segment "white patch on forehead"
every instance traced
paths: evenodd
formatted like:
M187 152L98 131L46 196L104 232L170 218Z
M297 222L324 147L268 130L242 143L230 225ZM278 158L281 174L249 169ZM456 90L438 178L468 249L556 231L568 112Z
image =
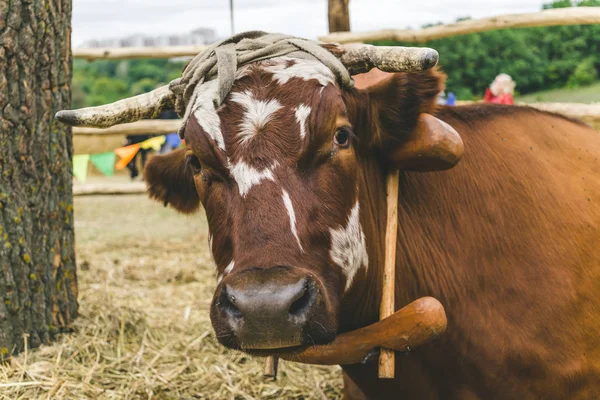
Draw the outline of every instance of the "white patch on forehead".
M368 268L368 255L365 242L365 236L360 223L359 214L359 203L358 200L352 209L348 218L347 226L336 229L330 229L331 237L331 243L330 256L333 262L340 266L344 272L347 278L345 291L349 289L358 270L363 266Z
M216 96L218 89L218 84L217 79L198 85L198 95L192 109L194 117L205 132L216 142L218 147L224 151L225 147L224 140L221 129L221 122L214 105L213 100Z
M244 92L234 92L231 96L231 100L243 106L246 111L240 124L241 129L239 133L240 140L243 144L253 137L271 120L275 112L276 112L283 107L277 100L273 99L266 101L258 100L254 98L251 92L246 91Z
M217 280L217 284L219 284L225 276L231 272L233 270L234 266L235 265L233 259L224 270L222 274L218 276Z
M241 196L245 197L246 195L253 186L258 184L265 179L274 181L273 170L279 165L276 161L271 167L259 170L249 165L242 161L240 161L234 165L230 165L229 169L231 174L236 182Z
M311 107L307 106L308 105L301 104L300 106L296 107L295 111L295 115L296 119L300 126L300 135L302 139L304 139L306 135L306 121L311 111Z
M282 85L286 83L292 78L299 78L305 80L316 79L322 86L326 86L329 84L335 84L334 76L330 69L320 62L315 60L303 60L286 57L277 58L282 61L272 66L266 66L262 69L273 74L273 79ZM293 65L289 66L287 62L291 60L295 61Z
M289 215L291 231L297 242L301 251L304 252L304 250L299 238L297 231L296 224L296 218L294 209L289 194L286 190L282 189L282 196L283 202Z

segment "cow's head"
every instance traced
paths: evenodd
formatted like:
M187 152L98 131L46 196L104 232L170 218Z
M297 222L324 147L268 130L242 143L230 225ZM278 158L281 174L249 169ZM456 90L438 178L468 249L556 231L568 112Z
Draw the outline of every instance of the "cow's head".
M185 128L185 148L152 159L146 167L145 176L150 196L185 213L192 213L201 208L205 210L209 227L209 246L216 263L218 282L211 307L211 318L219 341L227 346L257 352L327 343L334 338L340 325L340 309L350 296L367 295L361 286L372 267L371 262L381 250L381 231L365 227L363 207L384 207L385 203L375 204L385 193L373 194L366 178L374 171L382 177L389 168L427 168L444 158L434 154L428 164L425 152L411 159L407 146L419 130L431 131L449 129L433 117L423 115L433 109L436 96L442 89L444 77L436 70L407 74L390 75L366 89L341 90L329 69L317 61L280 57L247 65L238 71L233 88L220 107L215 108L212 101L218 88L216 79L202 85Z

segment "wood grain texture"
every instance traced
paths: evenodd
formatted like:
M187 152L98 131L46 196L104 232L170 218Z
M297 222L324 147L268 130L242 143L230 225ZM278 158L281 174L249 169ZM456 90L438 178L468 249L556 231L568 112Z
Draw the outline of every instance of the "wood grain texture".
M84 58L89 61L100 59L120 60L125 59L150 58L167 58L193 56L205 50L209 46L201 45L194 46L175 46L153 47L133 47L111 48L77 48L73 49L73 58Z
M399 170L396 169L389 172L387 179L387 217L385 241L385 256L384 271L382 283L382 296L380 310L380 321L390 316L394 313L395 305L395 270L398 216L398 198ZM393 379L395 374L394 368L395 362L395 354L393 350L382 348L379 360L379 377L386 379Z
M73 195L77 196L88 195L109 195L132 194L141 194L146 192L146 184L142 182L132 182L130 183L89 183L75 184L73 188Z
M546 10L537 13L515 14L471 20L462 21L450 24L435 26L419 30L401 29L384 29L375 31L355 33L351 32L337 32L318 38L323 42L347 43L368 42L383 40L394 40L403 42L424 43L436 39L499 29L573 25L596 24L600 23L600 7L574 7Z
M417 128L407 136L404 142L393 151L389 153L388 158L389 163L404 171L417 171L422 172L446 170L455 166L461 160L464 150L464 145L458 132L451 126L439 119L427 113L422 113L418 119Z
M349 0L328 0L328 16L329 32L350 31Z
M276 356L269 356L265 358L265 363L263 375L266 377L277 379L278 366L279 358Z

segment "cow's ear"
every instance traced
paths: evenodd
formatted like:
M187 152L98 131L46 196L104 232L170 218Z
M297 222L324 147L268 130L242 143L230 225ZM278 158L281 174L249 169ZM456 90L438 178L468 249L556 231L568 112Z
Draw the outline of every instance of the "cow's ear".
M429 171L451 168L460 160L463 150L462 140L454 128L433 115L437 107L437 96L444 90L446 76L437 67L427 71L412 73L400 73L390 74L375 70L362 76L355 77L360 95L367 97L367 101L361 102L368 105L368 119L371 125L368 131L366 141L372 149L381 154L387 161L390 168L415 171Z
M194 177L191 169L187 167L186 162L185 149L178 149L167 154L154 156L147 164L144 171L144 176L147 186L149 197L166 205L170 205L180 212L188 214L198 210L200 202L194 181Z

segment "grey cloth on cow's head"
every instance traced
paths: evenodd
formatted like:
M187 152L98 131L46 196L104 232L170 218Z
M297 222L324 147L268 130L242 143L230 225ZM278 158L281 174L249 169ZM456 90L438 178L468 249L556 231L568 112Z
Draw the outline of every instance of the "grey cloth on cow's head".
M184 118L178 134L183 138L183 131L198 93L199 87L205 82L217 78L218 82L218 89L216 97L213 101L215 107L221 105L233 86L237 69L249 63L276 57L287 56L295 58L318 60L332 71L341 87L345 89L353 87L354 83L349 72L338 58L314 41L281 34L270 34L259 30L241 33L212 45L206 50L193 58L184 71L182 77L174 80L169 84L169 88L176 96L175 110Z

